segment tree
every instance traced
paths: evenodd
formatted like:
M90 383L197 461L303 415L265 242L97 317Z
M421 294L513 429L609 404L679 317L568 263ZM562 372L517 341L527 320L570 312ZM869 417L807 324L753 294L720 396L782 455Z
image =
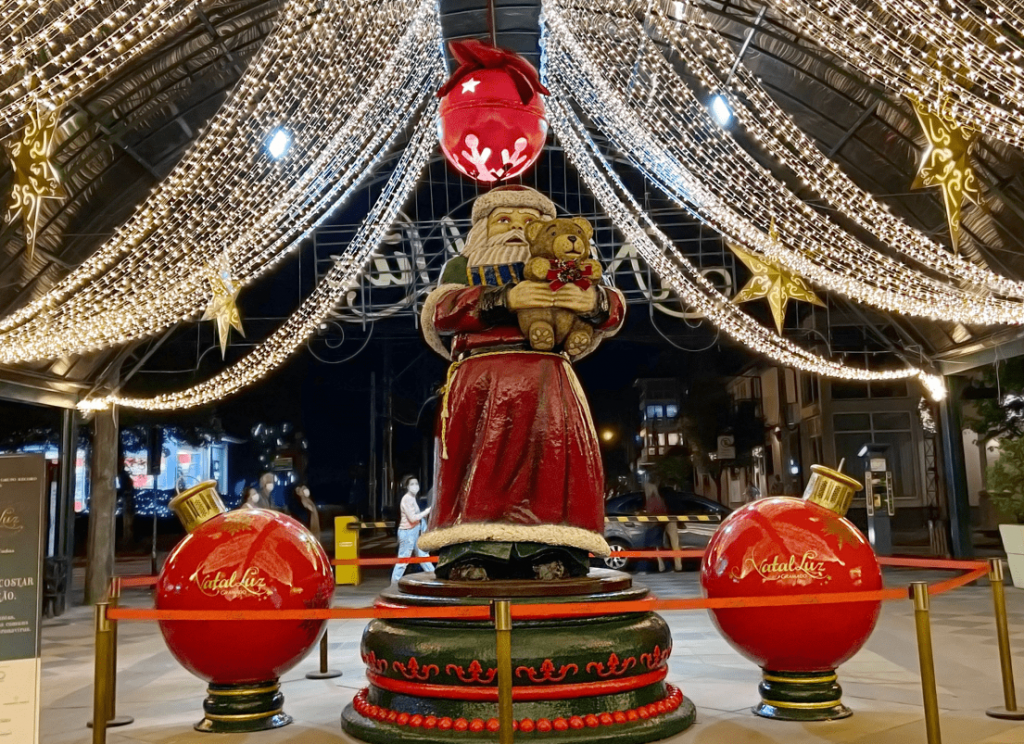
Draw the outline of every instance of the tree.
M689 491L693 485L693 467L692 456L689 448L682 445L668 448L665 454L649 466L649 470L658 484L664 486Z
M966 390L964 397L973 401L973 412L965 414L964 424L977 434L982 445L992 439L1016 439L1024 436L1024 357L1017 357L986 368L979 382Z
M711 475L718 490L723 467L745 467L751 464L753 448L764 445L764 421L757 413L754 401L741 401L736 405L720 381L712 379L694 380L683 403L682 419L684 439L688 443L691 453L691 463ZM732 435L736 452L735 459L724 461L717 458L718 438L724 435Z
M992 504L1001 512L1020 523L1024 523L1024 437L1002 441L999 459L987 469L988 490Z

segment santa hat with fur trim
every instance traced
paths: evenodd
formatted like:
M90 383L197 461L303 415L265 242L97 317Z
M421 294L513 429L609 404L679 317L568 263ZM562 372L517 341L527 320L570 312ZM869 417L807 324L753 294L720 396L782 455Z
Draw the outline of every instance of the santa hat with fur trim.
M551 219L557 217L557 211L553 202L541 193L529 187L518 185L508 185L495 188L476 198L472 211L472 221L474 225L488 216L495 208L531 208L537 210L544 218Z

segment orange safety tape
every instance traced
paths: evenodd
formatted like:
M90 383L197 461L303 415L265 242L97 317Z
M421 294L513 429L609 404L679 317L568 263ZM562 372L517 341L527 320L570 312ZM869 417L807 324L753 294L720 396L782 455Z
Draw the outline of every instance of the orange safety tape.
M981 561L926 559L879 557L878 564L885 566L917 568L933 568L947 570L967 570L988 572L988 563ZM363 566L388 566L397 564L428 563L436 561L435 557L409 557L407 558L380 558L336 559L330 561L331 565L338 566L358 565ZM702 558L705 551L697 549L675 551L653 550L621 551L616 553L616 557L635 558ZM157 583L159 576L134 576L121 578L122 588L145 586L151 586ZM974 581L977 577L970 579L959 578L948 580L957 586Z
M975 560L958 560L890 557L879 556L877 560L880 565L889 566L919 568L928 568L962 570L973 570L983 566L988 567L987 562Z
M940 582L930 585L928 590L930 595L938 595L960 587L984 577L988 575L989 569L988 564L983 564L973 571L958 577Z
M711 609L816 605L906 599L906 590L893 588L872 591L788 596L698 598L670 600L613 601L569 604L516 604L511 607L512 619L558 618L581 617L669 610ZM490 609L487 605L452 607L400 607L396 606L299 610L213 610L207 611L130 609L118 607L108 610L108 616L115 620L285 620L360 618L405 618L416 617L478 619L490 619Z
M639 558L702 558L706 551L699 549L691 549L689 550L647 550L617 551L611 554L614 557Z
M363 566L376 566L401 564L424 563L432 563L438 560L434 557L408 557L406 558L369 558L347 559L335 559L330 561L331 565L340 566L358 565Z
M124 588L134 587L153 586L158 582L160 576L133 576L129 577L121 577L121 587Z
M139 609L119 607L108 610L107 617L113 620L164 620L191 621L195 620L214 621L230 620L237 621L318 620L363 618L455 618L475 620L490 620L490 607L486 605L441 607L409 607L397 608L375 607L292 610L173 610Z

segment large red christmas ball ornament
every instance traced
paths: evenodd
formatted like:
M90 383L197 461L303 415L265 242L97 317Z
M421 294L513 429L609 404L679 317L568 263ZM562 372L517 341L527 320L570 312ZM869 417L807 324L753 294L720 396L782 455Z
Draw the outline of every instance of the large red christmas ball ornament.
M708 598L792 595L870 591L882 588L881 572L870 544L845 515L853 495L862 485L842 473L816 465L804 499L777 496L749 503L731 514L710 541L702 563L701 585ZM769 717L796 720L830 720L852 714L840 701L841 692L834 670L858 651L872 632L880 612L880 601L710 610L719 631L738 651L765 670L760 689L762 701L754 712Z
M245 507L227 513L217 494L212 480L182 493L170 502L189 532L167 558L156 587L157 609L190 610L256 610L329 608L334 587L331 565L318 540L297 521L274 511ZM173 656L192 673L210 683L204 709L207 715L195 728L206 731L252 731L284 725L292 720L280 710L283 699L276 680L300 661L319 640L327 621L289 620L221 621L190 620L186 621L160 621L160 628Z
M518 176L532 166L543 150L548 130L542 94L548 94L534 66L517 54L475 40L463 42L452 42L449 47L460 66L437 94L442 100L440 106L440 143L446 158L460 172L482 183L493 183Z

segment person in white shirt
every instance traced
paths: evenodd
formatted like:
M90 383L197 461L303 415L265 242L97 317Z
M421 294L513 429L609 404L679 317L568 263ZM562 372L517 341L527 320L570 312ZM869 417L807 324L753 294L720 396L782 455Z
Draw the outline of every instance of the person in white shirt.
M424 520L430 511L430 507L420 512L416 496L419 492L420 488L417 478L410 476L405 476L402 481L402 487L406 490L400 502L400 520L398 528L398 558L410 557L414 554L419 557L428 557L428 553L419 549L416 544L425 524ZM392 583L396 582L404 575L407 564L399 563L394 566L392 577ZM432 572L435 568L430 562L421 564L425 572Z

